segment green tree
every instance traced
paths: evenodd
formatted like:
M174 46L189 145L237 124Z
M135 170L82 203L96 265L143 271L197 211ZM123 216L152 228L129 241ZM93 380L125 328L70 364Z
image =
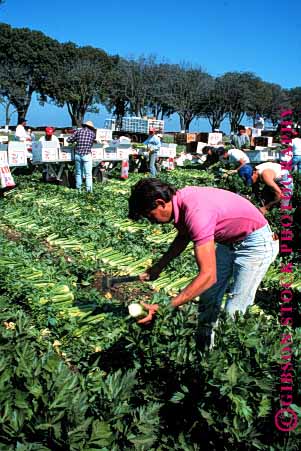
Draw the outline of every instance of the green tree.
M72 43L67 43L61 45L58 55L58 66L56 71L51 71L45 83L40 99L42 103L46 101L48 96L57 106L63 107L66 104L73 126L80 126L84 119L85 113L90 112L97 113L99 110L97 105L105 99L106 93L106 78L112 66L112 60L103 50L97 49L89 46L79 47Z
M15 29L6 24L0 24L0 94L7 99L16 109L18 113L18 120L27 113L33 93L43 90L44 83L49 73L55 69L56 63L56 56L59 44L57 41L47 37L41 32L33 31L25 28L21 29Z
M221 80L218 76L217 78L213 79L209 85L209 88L206 94L205 104L201 106L201 109L211 125L212 131L215 129L219 129L221 123L226 117L228 109L226 99L224 95L224 88Z
M262 80L258 78L258 79L254 81L252 92L253 95L248 103L246 114L253 119L253 125L255 122L256 114L259 114L267 119L272 122L273 126L277 124L280 116L281 107L287 106L288 102L287 96L284 90L278 85L273 83L269 83Z
M169 81L169 86L170 102L169 107L179 115L181 130L189 131L189 127L193 119L200 117L203 113L203 106L206 99L206 92L208 91L211 81L211 76L205 72L200 68L193 68L188 65L174 65Z
M128 113L130 113L131 109L130 101L128 93L128 86L127 71L128 61L124 59L116 57L113 62L113 65L105 81L106 85L107 98L105 99L104 104L109 112L113 114L116 118L117 126L121 126L122 118Z
M238 126L252 103L252 99L256 90L256 86L258 82L258 77L251 73L247 72L242 73L238 72L229 72L220 77L220 82L222 87L224 98L224 102L226 106L228 119L230 123L231 131L236 131Z
M301 121L301 87L296 87L285 91L290 108L291 107L293 111L293 119L296 125L300 125Z

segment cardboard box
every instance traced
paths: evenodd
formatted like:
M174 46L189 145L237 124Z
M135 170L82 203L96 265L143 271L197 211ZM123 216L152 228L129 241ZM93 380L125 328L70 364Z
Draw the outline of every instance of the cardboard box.
M27 166L27 157L28 153L27 148L27 142L11 141L8 144L8 162L9 166Z
M8 141L8 136L0 135L0 143L2 143L7 144L9 140Z
M222 143L223 136L222 133L218 132L202 132L196 134L196 141L198 142L202 142L208 145L217 145L221 143Z
M268 148L259 146L258 146L253 150L245 151L250 160L250 162L254 163L261 162L265 162L269 160L268 152Z
M112 140L112 130L108 129L101 128L97 128L96 131L96 140L97 142L108 141Z
M69 162L73 161L74 159L74 150L70 147L62 147L58 149L58 160L64 162L64 161Z
M160 149L158 153L158 157L163 158L175 158L176 156L176 148L172 147L169 147L167 143L167 145L162 144Z
M58 149L54 143L50 141L49 142L45 141L46 142L33 142L32 145L32 162L35 163L41 163L45 162L45 163L58 161Z
M209 133L208 141L208 145L215 145L222 144L223 142L223 137L222 133L216 132L211 132L213 133Z
M267 147L271 146L273 141L273 137L261 136L254 138L254 145L257 146Z
M8 165L8 161L7 150L0 150L0 166L6 166Z
M104 154L104 152L103 147L92 147L92 160L95 161L99 161L103 160Z
M196 141L196 138L197 134L195 133L177 133L175 136L175 142L180 145L186 144L190 142Z

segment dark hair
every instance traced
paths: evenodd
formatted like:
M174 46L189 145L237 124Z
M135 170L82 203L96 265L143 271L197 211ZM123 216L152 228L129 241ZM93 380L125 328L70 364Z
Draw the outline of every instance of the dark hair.
M130 197L128 202L129 204L129 213L128 217L131 219L136 220L146 215L147 213L156 208L156 200L161 199L167 202L171 201L172 197L176 192L176 190L173 186L163 182L161 180L154 178L147 178L139 181L132 189Z
M202 152L204 155L208 155L208 152L212 150L212 147L210 146L205 146L202 150Z
M245 129L246 131L245 126L241 125L238 125L238 129L237 127L238 131L243 130L245 131Z

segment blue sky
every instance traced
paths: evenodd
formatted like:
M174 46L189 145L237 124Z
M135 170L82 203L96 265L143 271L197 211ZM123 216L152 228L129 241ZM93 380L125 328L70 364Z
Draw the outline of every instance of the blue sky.
M28 0L24 3L19 0L8 0L0 9L0 21L7 23L14 27L25 27L40 31L61 42L71 41L79 45L90 45L103 49L110 54L118 54L125 57L153 54L172 63L185 61L201 66L214 76L229 71L252 71L267 81L277 83L286 88L301 86L301 0L265 0L244 4L238 0L188 0L181 2L174 0L143 2L136 0L103 2L98 0L81 1L67 0L53 0L49 2L34 0ZM67 111L51 106L40 107L33 101L27 116L33 126L50 123L57 126L71 124ZM100 127L107 115L103 110L100 115L91 115L85 119L91 119ZM177 118L167 122L167 128L177 130L179 126ZM208 129L207 121L199 121L194 127ZM4 119L0 109L0 122Z

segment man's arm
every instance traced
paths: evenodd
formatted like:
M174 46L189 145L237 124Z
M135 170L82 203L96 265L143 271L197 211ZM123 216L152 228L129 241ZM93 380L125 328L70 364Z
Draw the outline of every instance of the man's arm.
M75 131L71 136L67 138L67 142L69 143L73 143L73 142L77 141L78 137L78 131Z
M239 160L239 165L235 171L238 172L245 164L246 166L246 161L242 159Z
M186 288L183 289L172 301L172 306L177 307L188 302L198 296L204 292L216 283L217 278L216 269L216 261L215 244L213 240L211 240L203 245L195 246L195 256L199 269L199 273Z
M271 170L267 169L262 172L261 176L261 180L274 191L275 196L274 200L265 205L262 209L263 214L264 213L272 206L276 204L280 201L282 197L282 193L281 189L274 180L275 176L275 173Z
M156 263L144 273L139 276L142 281L149 280L155 280L166 266L175 258L183 252L187 246L190 240L188 236L178 234L173 241L170 246L166 253L159 259L157 263Z

